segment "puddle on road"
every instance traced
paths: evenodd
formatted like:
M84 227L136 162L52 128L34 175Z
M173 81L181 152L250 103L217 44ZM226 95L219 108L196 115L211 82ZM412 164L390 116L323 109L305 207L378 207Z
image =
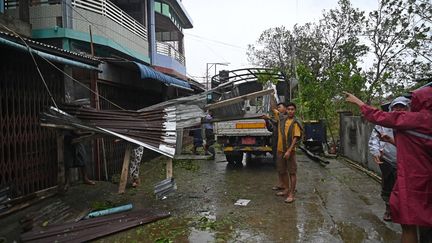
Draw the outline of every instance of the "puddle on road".
M372 205L372 204L369 199L369 198L363 195L359 195L359 198L367 205Z
M215 240L215 233L211 233L207 231L198 230L194 228L193 228L190 233L188 238L190 242L214 242Z
M344 242L349 242L354 243L359 242L364 242L365 239L367 239L367 234L365 230L361 228L354 224L345 222L340 222L342 223L337 223L337 226L338 232Z
M149 200L148 193L153 191L151 183L143 184L143 190L137 192L135 204L142 207L161 207L172 212L173 217L130 230L101 242L223 242L358 242L371 241L394 242L398 236L389 224L382 223L379 217L370 212L378 211L373 192L363 193L353 191L345 184L349 176L318 167L313 163L304 162L300 171L297 200L294 204L287 204L270 189L277 177L274 167L270 163L246 163L241 166L232 166L222 163L195 161L176 163L175 175L178 186L177 193L162 202ZM158 173L147 173L145 178L146 182L160 181L165 175L163 170L165 165L156 163L144 163L141 168L145 171L162 171ZM235 207L234 202L240 198L246 198L253 201L246 207ZM357 217L351 217L354 212Z

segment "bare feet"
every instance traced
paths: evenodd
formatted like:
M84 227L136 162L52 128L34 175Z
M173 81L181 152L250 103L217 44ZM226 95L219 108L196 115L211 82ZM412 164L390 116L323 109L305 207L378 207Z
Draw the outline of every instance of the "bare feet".
M94 185L97 184L93 181L87 178L86 177L83 181L84 184L89 185Z
M276 195L279 196L284 196L288 195L288 192L286 191L279 191L281 192L277 192Z
M140 182L140 180L138 179L134 179L132 183L132 187L134 187L134 188L138 186L139 186Z
M388 205L386 205L386 210L384 214L383 219L385 221L392 221L391 213L390 210L390 206Z
M294 195L289 195L284 202L289 203L291 203L295 201Z
M62 188L61 192L63 192L63 193L68 191L69 187L69 183L65 183Z

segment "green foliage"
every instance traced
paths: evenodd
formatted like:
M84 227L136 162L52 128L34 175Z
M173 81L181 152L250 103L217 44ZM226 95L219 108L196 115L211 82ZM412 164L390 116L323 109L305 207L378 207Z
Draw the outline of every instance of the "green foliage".
M173 243L174 241L170 239L166 238L160 238L156 240L155 239L155 243Z
M248 51L249 60L256 65L276 69L284 72L288 79L296 78L299 82L294 101L298 103L299 112L303 119L326 119L330 122L330 126L333 130L337 129L338 110L350 110L358 114L358 110L345 102L341 91L348 91L368 102L374 104L378 104L404 92L408 89L416 86L414 80L423 80L432 77L431 67L432 63L432 46L430 42L432 38L432 3L428 0L381 0L378 8L367 15L362 11L352 7L350 0L339 0L338 7L325 11L319 21L302 25L295 25L291 31L283 27L271 28L263 32L259 38L256 45L250 45ZM359 64L366 62L371 65L365 69L361 68Z
M255 74L257 77L257 82L263 85L269 82L276 85L277 84L279 80L276 77L278 73L278 70L275 69L271 71L263 71L257 70Z
M332 130L337 130L338 118L337 110L350 110L354 113L358 113L358 109L356 109L345 102L342 93L345 90L349 90L357 96L361 98L364 96L362 89L364 88L364 77L358 72L352 72L352 64L348 63L338 63L327 69L321 77L317 77L314 75L309 67L300 64L297 70L300 86L299 95L297 99L295 100L301 108L300 113L303 120L311 120L326 119Z
M371 45L374 58L373 66L366 72L367 82L366 97L368 101L390 94L396 95L414 85L413 81L419 79L432 76L430 71L431 65L431 60L429 57L432 52L430 41L432 34L430 30L431 26L432 2L425 0L382 0L377 10L371 12L366 22L365 34Z
M192 160L174 160L173 163L174 168L180 168L193 172L197 172L200 168L196 161Z
M116 206L113 202L109 201L94 201L91 203L91 207L93 211L96 211L108 209Z

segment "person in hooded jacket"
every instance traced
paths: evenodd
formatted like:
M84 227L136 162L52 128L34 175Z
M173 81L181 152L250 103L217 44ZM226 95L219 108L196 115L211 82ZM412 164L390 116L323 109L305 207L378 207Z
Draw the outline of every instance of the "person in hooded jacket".
M389 201L392 189L393 189L396 179L397 170L396 156L397 154L395 145L390 142L383 141L383 137L387 136L391 139L393 139L393 129L377 125L376 124L370 136L368 144L369 146L369 150L372 155L374 160L380 168L382 181L382 185L381 196L385 203L386 207L384 215L383 220L387 221L391 221L391 217ZM392 101L389 107L389 111L407 111L409 107L410 100L402 96L398 97Z
M432 227L432 87L428 86L413 92L411 100L411 111L385 112L377 109L368 105L350 93L344 92L347 96L346 101L357 105L366 119L372 123L391 128L393 128L395 132L394 142L397 148L397 180L390 197L390 201L391 213L393 222L400 223L402 227L402 243L417 242L417 226Z

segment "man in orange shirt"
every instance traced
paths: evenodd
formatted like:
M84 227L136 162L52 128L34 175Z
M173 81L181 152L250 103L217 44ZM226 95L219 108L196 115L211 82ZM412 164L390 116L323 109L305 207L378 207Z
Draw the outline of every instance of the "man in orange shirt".
M295 154L295 147L301 136L301 127L299 123L295 118L296 106L294 103L278 103L276 109L273 110L277 124L278 132L277 155L277 168L279 177L284 185L284 191L276 193L279 196L287 196L284 202L290 203L295 200L294 194L295 192L297 177L296 179L297 165ZM268 116L265 116L264 119L268 119Z

